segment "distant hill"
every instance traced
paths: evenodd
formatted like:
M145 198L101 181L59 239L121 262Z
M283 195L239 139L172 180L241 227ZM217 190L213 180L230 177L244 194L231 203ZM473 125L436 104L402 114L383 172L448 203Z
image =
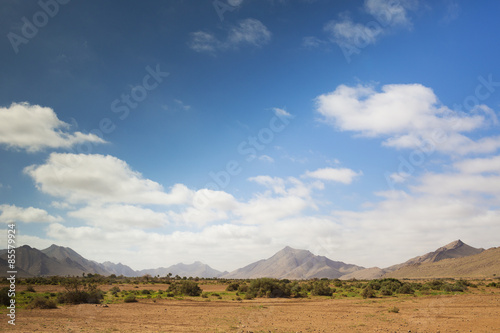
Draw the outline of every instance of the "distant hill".
M122 276L133 277L139 276L138 272L134 270L128 266L120 263L116 264L109 261L107 261L101 264L109 273L110 274L114 274L117 276L124 275Z
M214 269L207 265L198 261L192 264L185 264L181 263L167 267L167 268L162 267L155 269L150 269L142 270L138 272L140 276L147 274L149 274L152 276L165 276L170 273L174 276L178 275L182 277L191 277L208 278L219 277L228 272L222 272Z
M445 259L435 262L418 263L412 264L402 267L395 271L386 274L384 277L401 278L476 278L500 276L500 248L492 248L474 255L458 258Z
M52 258L53 258L69 267L74 267L80 269L82 272L94 274L109 275L109 272L103 265L93 261L86 259L76 252L70 248L58 246L53 244L48 248L41 250L41 252Z
M381 269L377 267L370 267L372 268L368 268L353 272L353 273L346 274L340 277L341 280L348 280L352 279L361 280L367 280L378 279L385 275L388 272L384 269Z
M412 258L403 263L394 265L386 268L381 269L377 267L373 267L358 271L343 276L340 278L346 280L351 279L368 280L391 276L389 273L396 271L404 267L418 264L438 262L445 259L460 258L478 254L484 251L483 247L479 249L470 246L464 243L460 240L456 240L432 252Z
M437 262L445 259L458 258L465 257L473 255L478 254L485 250L482 248L475 248L468 245L464 243L460 240L457 240L437 249L436 251L430 252L422 256L418 256L411 259L401 264L394 265L389 267L384 270L389 271L394 271L402 267L422 263L428 263Z
M31 276L40 276L59 275L63 276L68 275L80 275L86 270L80 265L71 261L65 262L61 262L54 258L48 256L44 253L27 245L26 245L16 248L16 268ZM6 263L7 257L7 253L3 251L0 256ZM4 267L1 267L2 271L0 272L3 277L6 273Z
M85 258L70 248L58 246L53 244L48 248L41 250L26 245L16 248L16 268L18 277L49 276L81 276L82 274L121 275L131 277L141 276L147 274L154 276L158 275L163 277L170 273L174 276L208 278L217 277L227 273L216 270L205 264L198 262L188 265L182 263L165 268L152 269L139 271L134 270L128 266L121 263L117 264L107 261L101 264ZM8 271L7 250L0 250L0 276L6 276Z
M331 260L323 256L317 256L306 250L298 250L290 247L286 247L269 258L258 261L244 267L222 276L224 278L253 278L268 277L282 279L300 279L323 278L338 278L346 274L363 269L362 267Z
M120 275L134 277L148 274L163 277L170 273L172 276L210 278L214 277L231 278L253 278L268 277L282 279L297 279L330 278L367 280L385 277L404 278L467 277L487 277L496 274L500 277L500 249L496 248L488 250L475 248L457 240L432 252L410 259L403 263L381 269L377 267L365 268L355 265L332 260L323 256L318 256L306 250L294 249L288 246L267 259L263 259L229 273L216 270L198 261L191 264L178 264L166 267L136 271L129 267L120 263L116 264L108 261L99 263L85 258L70 248L53 245L43 250L39 250L26 245L16 248L16 268L18 277L45 276L79 276L83 274ZM6 276L8 271L7 250L0 250L0 276Z

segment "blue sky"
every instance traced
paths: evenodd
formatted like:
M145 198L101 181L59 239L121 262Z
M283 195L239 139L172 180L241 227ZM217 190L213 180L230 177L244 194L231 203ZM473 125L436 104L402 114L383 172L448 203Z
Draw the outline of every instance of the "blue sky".
M479 5L463 1L376 0L356 1L297 0L279 1L253 0L179 1L112 1L42 0L38 2L3 1L0 28L4 37L0 45L0 223L17 222L19 244L42 248L55 244L70 247L92 260L120 262L139 269L200 260L220 270L231 270L268 256L288 245L357 265L386 267L458 239L477 247L498 246L500 230L500 136L499 129L500 83L497 2L487 1Z

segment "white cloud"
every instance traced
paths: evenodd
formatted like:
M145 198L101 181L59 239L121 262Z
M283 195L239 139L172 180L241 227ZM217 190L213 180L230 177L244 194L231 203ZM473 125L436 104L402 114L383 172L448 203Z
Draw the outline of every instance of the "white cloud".
M24 208L18 207L14 205L8 205L4 204L0 206L1 215L0 213L0 222L10 223L13 222L23 222L28 223L37 222L44 223L57 222L63 220L58 216L56 217L51 215L46 211L42 209L32 207Z
M374 44L376 41L378 36L383 32L378 26L368 26L359 23L355 23L349 18L345 18L341 21L332 21L325 25L324 30L331 34L331 40L341 46L354 45L352 46L363 47L369 44Z
M429 151L437 150L443 152L453 154L486 153L493 152L500 147L500 137L487 137L475 141L465 136L460 132L470 132L493 123L485 117L478 114L471 115L452 110L438 102L438 98L431 89L419 84L394 84L383 86L379 93L373 87L360 85L353 87L342 85L338 86L335 91L316 97L317 111L325 118L323 119L343 131L352 131L366 137L387 137L383 145L399 148L418 148ZM481 110L489 107L480 106Z
M348 184L352 183L353 179L357 177L362 175L362 172L357 173L351 169L345 168L322 168L314 171L307 171L304 175L304 177L313 178L322 180L339 182L344 184Z
M267 162L269 163L273 163L274 161L275 160L271 157L267 155L261 155L257 158L261 161Z
M70 125L58 119L56 113L50 108L37 105L31 105L28 103L13 103L7 108L0 108L0 143L10 148L19 149L24 149L29 152L36 152L48 148L69 148L75 145L88 142L93 143L105 143L104 140L93 134L84 134L80 132L76 132L72 133L68 132Z
M249 178L249 181L252 181L269 188L273 190L274 193L279 194L286 194L286 189L285 180L281 178L277 177L263 176L255 176L257 177L253 177Z
M256 176L248 179L266 187L272 191L257 194L247 202L240 203L237 208L233 210L233 214L239 218L236 222L246 224L272 224L278 221L291 216L299 216L305 209L309 208L318 209L311 195L313 189L323 189L323 184L315 181L311 184L306 184L291 176L286 180L278 177L262 176Z
M488 158L482 158L468 159L460 161L455 163L454 166L463 173L469 174L482 173L500 173L500 156L493 156Z
M396 172L398 173L393 173L389 175L390 179L395 183L403 183L411 176L409 173L403 172Z
M197 52L202 52L214 54L218 51L225 51L231 49L236 49L248 45L256 47L260 47L268 43L271 38L271 34L267 27L258 20L250 18L239 22L238 26L231 28L225 40L220 40L212 34L210 33L200 31L192 33L189 44L192 49Z
M292 117L292 115L288 112L285 109L281 108L274 107L273 109L276 116L281 117Z
M167 225L169 221L167 214L153 211L153 210L130 205L110 204L112 205L100 206L88 206L76 211L69 212L67 216L78 218L87 221L87 224L107 229L115 229L132 227L141 228L157 228Z
M324 25L324 29L330 36L330 41L339 45L348 61L350 61L350 55L360 53L361 49L371 44L375 44L380 37L398 28L411 28L412 24L408 14L417 7L417 1L409 0L396 1L390 0L366 0L364 4L363 11L371 15L373 18L362 23L353 21L348 14L341 14L339 19L331 21ZM303 39L303 45L309 47L317 47L327 44L316 37L309 36Z
M169 214L172 220L178 223L188 225L205 225L205 224L217 221L223 221L228 219L231 211L237 207L239 203L233 196L223 191L215 191L207 189L202 189L195 192L192 203L179 213L170 211Z
M51 206L55 208L64 210L69 209L73 208L72 207L69 203L60 201L53 201L52 203L51 201Z
M53 196L63 198L71 203L82 202L152 204L168 205L188 203L192 198L193 192L183 185L179 184L174 185L167 194L161 185L151 180L145 178L138 172L133 170L123 161L114 156L52 153L45 164L26 167L23 171L34 179L39 190Z
M414 9L416 5L416 1L404 0L395 1L391 0L366 0L364 6L365 11L370 14L383 26L408 26L412 24L408 16L408 10Z

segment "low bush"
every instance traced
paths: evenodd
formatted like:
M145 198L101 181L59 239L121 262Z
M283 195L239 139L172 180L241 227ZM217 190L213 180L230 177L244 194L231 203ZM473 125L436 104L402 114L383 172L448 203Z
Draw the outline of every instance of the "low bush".
M370 285L367 285L363 290L361 294L363 298L374 298L375 296L375 292Z
M291 284L281 281L275 279L267 278L259 278L251 281L248 292L254 294L258 297L267 297L271 298L282 297L290 297L291 293Z
M10 305L10 299L11 299L8 294L9 294L9 287L5 287L1 289L0 290L0 304L3 305L7 306Z
M127 303L137 302L137 300L135 296L136 295L131 294L129 295L128 296L124 298L124 302Z
M44 297L36 297L25 307L28 309L56 309L57 307L55 302Z
M195 296L199 296L203 293L201 289L195 281L189 280L182 280L182 281L171 283L167 291L170 292L174 293L176 295Z
M320 280L322 281L315 281L312 286L311 293L312 295L325 296L332 296L333 292L329 285L328 281Z
M394 307L389 309L388 312L393 313L399 313L399 307L398 309L395 305Z
M228 285L226 289L226 291L235 291L239 289L239 284L237 283L232 283Z

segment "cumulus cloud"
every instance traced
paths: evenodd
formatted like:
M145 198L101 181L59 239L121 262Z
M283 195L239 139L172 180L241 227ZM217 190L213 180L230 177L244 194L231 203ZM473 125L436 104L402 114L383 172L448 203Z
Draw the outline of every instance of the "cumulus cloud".
M383 86L380 92L375 90L372 86L360 85L353 87L342 85L338 86L333 92L316 97L317 111L322 115L324 120L342 131L351 131L366 137L386 137L384 145L397 148L419 148L423 150L432 151L436 150L450 154L457 153L463 155L471 153L490 153L500 148L500 137L487 137L475 141L461 133L469 132L491 124L490 117L486 117L480 114L468 114L452 110L441 104L432 89L419 84L392 84ZM479 106L475 109L490 109L485 106Z
M18 207L14 205L8 205L4 204L0 206L1 215L0 213L0 222L10 223L15 222L36 223L34 222L46 223L57 222L62 220L62 218L58 216L52 216L46 211L42 209L31 207L26 208Z
M339 182L345 184L349 184L357 177L362 175L362 172L356 172L350 169L346 168L322 168L314 171L307 171L304 175L304 177L313 178L321 180Z
M13 103L8 108L0 107L0 143L10 148L19 149L23 149L29 152L36 152L48 148L69 148L75 145L88 142L97 144L106 142L94 134L84 134L80 132L69 133L70 125L58 119L56 114L53 109L27 103Z
M170 222L167 214L136 206L129 205L111 204L112 205L98 206L88 206L78 210L69 212L67 216L78 218L87 221L88 224L104 228L113 229L133 227L140 228L158 228L166 225Z
M228 34L225 40L221 40L214 36L213 34L201 31L191 33L191 39L189 43L190 48L197 52L204 53L214 54L218 51L224 51L232 49L238 49L243 46L247 46L260 47L268 43L271 39L271 33L263 23L255 19L249 18L244 20L240 21L238 25L229 29Z
M158 183L143 177L139 172L132 170L127 163L113 156L58 153L52 153L44 164L25 167L24 172L34 180L39 190L52 196L59 197L71 202L127 203L132 204L157 204L166 205L187 203L192 199L193 191L189 190L185 185L177 184L172 187L169 192L164 191L163 187Z

